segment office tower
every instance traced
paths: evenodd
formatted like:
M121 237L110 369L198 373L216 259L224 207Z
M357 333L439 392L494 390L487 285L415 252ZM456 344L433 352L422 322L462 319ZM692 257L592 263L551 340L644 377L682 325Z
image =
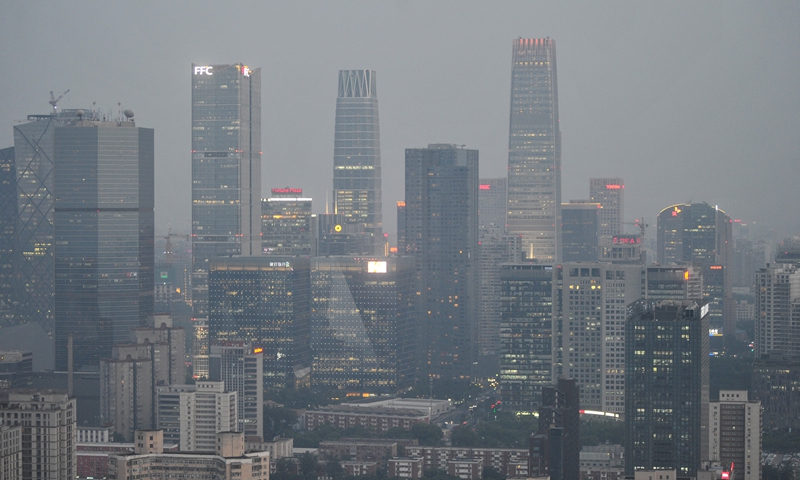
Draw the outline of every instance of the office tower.
M635 470L676 469L681 477L694 477L702 462L707 460L708 452L709 361L708 308L701 303L690 301L639 302L631 307L625 326L626 381L625 410L626 431L625 450L626 454L625 475L633 475Z
M523 252L528 259L535 258L545 262L560 262L561 192L561 133L559 127L555 41L549 38L527 39L520 38L513 41L513 51L509 143L508 176L508 233L522 235Z
M598 238L599 214L602 210L600 204L587 201L572 201L561 204L562 220L562 258L564 262L587 261L598 261Z
M16 324L18 320L18 301L14 286L14 256L16 252L16 235L18 211L17 204L16 173L15 164L14 147L0 149L0 328Z
M211 344L250 343L255 347L263 349L263 384L269 388L292 388L307 374L311 364L310 275L309 258L275 256L270 255L215 258L211 260L209 281L210 336Z
M727 470L732 465L736 480L759 480L761 476L761 403L754 400L748 400L748 391L738 391L720 390L719 395L719 401L709 403L709 428L708 432L709 452L709 461L718 463Z
M800 357L795 352L791 355L785 355L780 352L756 356L752 377L752 386L753 396L763 405L763 428L768 430L781 429L800 429Z
M478 151L447 144L431 144L426 148L405 150L406 249L415 259L418 281L419 321L430 326L420 340L420 375L447 378L463 378L469 376L475 352L477 290L476 273L478 253Z
M756 303L755 352L757 358L766 354L779 353L790 355L800 351L800 269L797 264L785 263L774 263L756 272Z
M624 217L623 209L625 184L623 178L590 178L590 200L600 204L602 208L599 213L599 224L597 232L600 237L610 238L624 233L623 223Z
M8 398L0 401L0 424L8 426L22 426L22 480L76 478L77 457L76 452L76 430L77 426L76 399L68 397L67 393L54 391L38 392L25 390L9 393Z
M647 301L655 302L665 300L702 300L703 277L700 267L685 266L681 267L672 267L650 266L645 269L646 278L644 285L643 298Z
M580 392L575 380L559 378L556 384L542 387L542 404L539 408L538 430L529 439L529 475L536 477L547 477L553 480L566 480L579 478L581 445L580 440Z
M343 215L346 223L355 226L355 233L366 233L371 247L370 255L381 255L383 250L382 201L381 178L380 136L377 91L375 70L342 70L339 71L335 126L333 183L334 197L334 212Z
M261 70L237 63L228 65L192 65L192 301L196 318L208 318L208 263L210 258L233 255L255 255L261 252Z
M506 233L507 195L507 178L480 178L479 182L478 205L479 231L479 235L482 239L484 235L491 234L501 234Z
M395 393L413 384L414 371L414 352L417 330L414 315L414 267L412 259L404 257L331 257L314 257L311 266L311 296L312 328L311 345L313 354L312 385L342 388L349 391L377 393Z
M519 262L521 258L521 240L519 236L499 233L485 233L479 243L478 252L478 305L476 339L479 357L494 356L500 354L501 298L501 264L506 263L512 263Z
M272 255L313 255L314 237L314 230L312 226L312 198L302 197L302 188L272 188L272 197L261 200L262 238L262 253Z
M11 351L0 351L0 390L11 388L23 388L28 387L32 384L33 374L33 363L32 352L13 350Z
M501 304L500 337L500 357L499 392L504 408L517 412L533 413L542 403L542 388L552 384L553 319L555 315L554 292L554 274L552 266L528 263L502 264L500 273L501 285L500 300Z
M74 344L74 369L88 368L97 369L101 358L108 357L114 344L127 341L133 328L145 325L147 318L153 314L154 264L154 134L152 129L136 127L131 110L125 110L125 118L98 120L78 111L78 117L54 129L54 157L56 166L54 182L55 274L56 313L55 324L55 365L57 370L67 371L67 337L72 333Z
M627 305L641 298L643 274L641 265L616 264L593 262L570 262L563 264L557 272L557 287L560 291L558 297L556 323L554 327L554 379L562 376L575 379L581 390L581 408L620 414L624 413L625 381L625 345L624 328Z
M733 249L732 224L730 217L717 207L702 203L672 205L662 210L658 217L657 252L658 263L662 265L679 264L683 263L704 267L704 296L709 305L711 326L717 328L722 326L725 332L735 333L735 316L732 309L733 303L730 270Z
M237 392L226 392L224 382L199 381L194 385L172 385L157 388L157 428L164 430L164 441L168 443L179 443L180 451L214 452L216 448L216 433L237 431L238 426L237 407Z
M238 402L238 423L236 431L242 432L247 436L255 436L263 438L263 412L264 404L263 347L255 348L250 344L245 343L237 345L211 345L209 360L209 380L224 382L226 392L237 392Z
M148 326L133 329L130 333L130 341L112 346L111 357L100 360L100 417L105 422L112 423L116 432L130 442L136 429L153 428L155 419L155 388L159 386L184 383L186 377L185 354L185 333L183 328L173 327L170 315L158 315L150 319Z

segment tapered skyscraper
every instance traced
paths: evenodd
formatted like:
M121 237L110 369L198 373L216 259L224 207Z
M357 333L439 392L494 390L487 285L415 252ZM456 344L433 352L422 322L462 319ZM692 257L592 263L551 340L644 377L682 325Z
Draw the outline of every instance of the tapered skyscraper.
M208 318L208 275L210 258L222 256L259 254L261 250L261 97L260 68L252 69L243 64L221 65L193 65L192 70L192 298L195 314L199 318Z
M365 233L369 235L374 254L382 254L383 249L380 139L376 77L375 70L341 70L339 74L337 105L336 109L333 182L335 213L343 215L353 233Z
M520 38L513 41L513 49L508 168L508 233L521 235L523 252L527 258L536 258L546 262L560 261L561 189L561 137L559 126L555 42L551 38L529 39Z

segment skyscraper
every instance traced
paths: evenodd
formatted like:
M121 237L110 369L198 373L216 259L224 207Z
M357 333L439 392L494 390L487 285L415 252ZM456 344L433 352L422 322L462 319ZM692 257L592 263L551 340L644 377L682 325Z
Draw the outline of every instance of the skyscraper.
M522 235L522 247L526 258L536 258L546 262L560 262L561 224L561 136L559 125L555 41L549 38L527 39L520 38L513 41L513 52L510 117L508 172L508 232Z
M447 144L430 144L428 148L406 149L405 161L406 229L405 233L406 251L415 257L419 292L419 321L428 326L420 341L421 374L449 378L469 377L475 352L477 290L476 271L478 258L478 151Z
M343 215L347 223L356 226L356 233L364 233L368 234L375 255L382 255L383 248L380 139L376 75L374 70L343 70L339 72L335 127L333 187L335 213Z
M17 204L16 175L14 147L0 149L0 327L14 325L18 320L17 309L14 302L18 302L16 293L14 289L14 265L13 258L16 252Z
M797 264L789 263L775 263L757 271L755 275L756 281L756 314L755 337L755 352L757 358L767 354L777 353L788 356L795 354L800 350L800 269Z
M129 340L132 328L144 325L153 311L154 276L154 133L152 129L136 127L131 110L125 110L125 118L101 120L85 117L84 113L54 129L54 160L57 167L54 178L55 276L55 322L56 370L67 371L67 338L72 333L74 340L74 366L76 370L82 367L99 368L100 358L110 357L112 345Z
M261 254L261 70L237 63L228 65L192 65L192 300L196 318L205 319L208 314L208 263L210 258L221 256Z
M254 436L263 437L264 380L263 375L263 348L254 348L251 344L244 343L235 345L214 345L210 346L209 367L209 377L211 381L223 381L227 392L237 392L238 412L238 427L236 431L243 432L247 436Z
M494 234L502 234L506 232L507 182L507 178L481 178L479 185L479 204L478 208L479 224L479 234L482 240L485 235Z
M272 255L313 255L315 243L314 234L316 230L313 225L312 210L312 198L302 197L302 189L285 187L286 188L272 188L272 197L263 199L261 203L262 229L262 253Z
M599 213L599 221L598 234L601 238L606 239L623 233L622 223L624 218L623 202L625 185L623 178L590 178L590 201L599 203L602 208Z
M599 214L602 210L600 204L587 201L572 201L562 204L562 258L564 262L585 261L597 261L599 256L599 241L598 236Z
M666 301L657 303L639 302L629 307L629 314L625 323L625 380L626 384L625 407L626 432L625 449L626 454L625 475L633 475L636 470L676 469L681 477L694 477L701 464L708 457L709 397L709 361L708 306L692 301Z

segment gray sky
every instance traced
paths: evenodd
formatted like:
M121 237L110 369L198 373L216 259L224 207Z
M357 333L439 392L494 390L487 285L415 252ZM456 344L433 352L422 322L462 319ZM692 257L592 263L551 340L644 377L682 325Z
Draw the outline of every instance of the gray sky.
M0 7L0 148L12 145L12 125L29 114L48 112L49 91L71 90L59 108L89 108L94 100L104 110L133 109L138 125L156 129L156 230L188 232L190 221L190 64L241 63L262 68L263 189L282 186L300 187L314 199L315 211L324 211L326 192L331 191L334 119L338 69L376 69L382 142L384 229L396 231L394 202L403 198L404 149L435 143L456 143L480 150L481 177L506 176L512 38L552 36L557 42L559 103L563 146L563 200L587 198L589 177L620 176L626 179L625 220L643 216L653 225L660 208L688 200L720 205L731 217L777 229L780 234L800 231L800 2L568 2L518 1L488 2L443 1L187 2L180 1L94 2L5 2Z

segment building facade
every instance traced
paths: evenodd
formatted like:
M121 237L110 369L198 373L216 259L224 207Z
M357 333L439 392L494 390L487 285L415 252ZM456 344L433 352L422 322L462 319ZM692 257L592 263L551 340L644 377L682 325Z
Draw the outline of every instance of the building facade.
M580 390L574 379L559 378L556 384L544 387L542 393L542 404L539 408L539 421L538 430L529 438L529 476L534 477L546 476L553 480L579 479L580 465Z
M232 432L238 429L237 392L226 392L224 382L199 381L194 385L176 385L157 387L157 428L164 431L164 441L170 444L179 444L181 451L214 452L216 448L216 435L221 432Z
M508 176L508 209L507 220L509 233L521 235L523 251L527 259L535 258L547 263L560 262L561 192L561 133L559 127L555 40L548 38L522 39L513 40L513 47L509 141Z
M346 223L354 225L357 233L366 233L372 246L370 255L383 255L382 198L381 175L380 136L376 77L374 70L340 70L338 80L338 92L336 108L333 173L334 212L343 215Z
M597 234L602 238L610 238L624 233L623 223L624 217L624 194L625 184L622 178L614 177L616 178L590 178L590 200L600 204L601 208L598 214L599 218Z
M131 329L144 325L153 312L154 273L154 133L152 129L136 127L131 110L126 110L124 119L102 121L81 116L54 129L54 156L56 164L54 183L55 270L56 326L55 334L56 370L67 371L67 338L72 334L74 345L74 369L98 368L101 359L110 356L112 345L129 340Z
M712 462L718 462L723 468L728 469L732 464L735 478L742 480L759 480L761 476L761 404L757 401L748 401L748 391L734 391L720 390L718 402L710 402L709 411L709 425L708 436L709 454L708 459Z
M18 295L15 289L15 256L17 252L17 238L16 234L17 228L18 209L14 147L0 149L0 328L17 324L20 320Z
M350 391L378 393L395 393L412 385L414 376L414 344L418 328L414 318L414 267L412 259L405 257L331 257L312 258L311 273L311 311L312 327L311 344L313 360L311 381L313 385L340 388Z
M507 182L507 178L481 178L479 181L478 202L479 235L481 240L487 235L502 234L506 233Z
M240 256L215 258L210 261L209 332L211 344L250 343L254 348L262 348L264 385L269 388L285 388L294 386L301 371L311 367L310 273L309 258L267 255L263 256Z
M757 358L763 355L775 353L781 353L785 355L792 355L800 351L800 269L797 264L785 263L775 263L757 271L755 275L756 285L756 304L755 351Z
M76 399L68 397L65 392L49 391L20 390L9 393L7 400L0 401L0 424L13 427L21 426L21 440L22 444L21 459L23 480L57 480L76 477L76 430L77 426Z
M226 392L237 392L238 404L237 408L238 416L238 423L236 431L242 432L247 436L255 436L263 438L264 381L263 368L263 347L254 348L251 344L244 343L235 345L211 345L209 360L209 380L224 382Z
M449 144L431 144L426 148L405 150L406 249L415 259L419 294L418 315L421 322L431 326L419 340L421 350L418 355L420 375L448 378L464 378L469 376L476 353L475 343L477 314L478 218L478 152Z
M14 426L10 426L0 423L0 478L11 480L22 480L22 426L18 425Z
M691 301L638 302L631 307L625 326L626 381L625 408L626 430L625 454L625 475L633 475L637 470L676 469L681 476L693 477L708 458L709 420L709 361L708 306Z
M541 392L543 387L552 384L553 335L553 320L556 310L554 302L554 272L552 266L532 263L505 264L500 267L501 288L500 297L501 309L500 332L500 396L504 407L516 412L533 413L541 404Z
M599 261L599 239L598 235L599 223L599 214L602 210L600 204L587 201L572 201L561 204L562 218L562 258L563 262L587 261Z
M754 396L761 404L763 408L763 425L765 429L795 429L800 428L800 356L790 356L777 352L772 354L757 356L753 367L752 386Z
M262 238L262 253L272 255L303 255L310 256L314 255L315 238L315 231L312 213L312 198L302 197L302 189L298 188L285 187L271 189L272 196L261 200Z
M478 250L479 254L479 260L477 269L479 294L476 339L478 350L478 357L495 356L500 353L501 307L501 291L502 287L501 270L501 264L519 262L521 257L521 244L519 235L499 234L487 234L480 239Z
M237 63L224 65L192 65L192 302L196 318L207 318L209 259L216 257L234 255L255 255L261 253L261 70Z

